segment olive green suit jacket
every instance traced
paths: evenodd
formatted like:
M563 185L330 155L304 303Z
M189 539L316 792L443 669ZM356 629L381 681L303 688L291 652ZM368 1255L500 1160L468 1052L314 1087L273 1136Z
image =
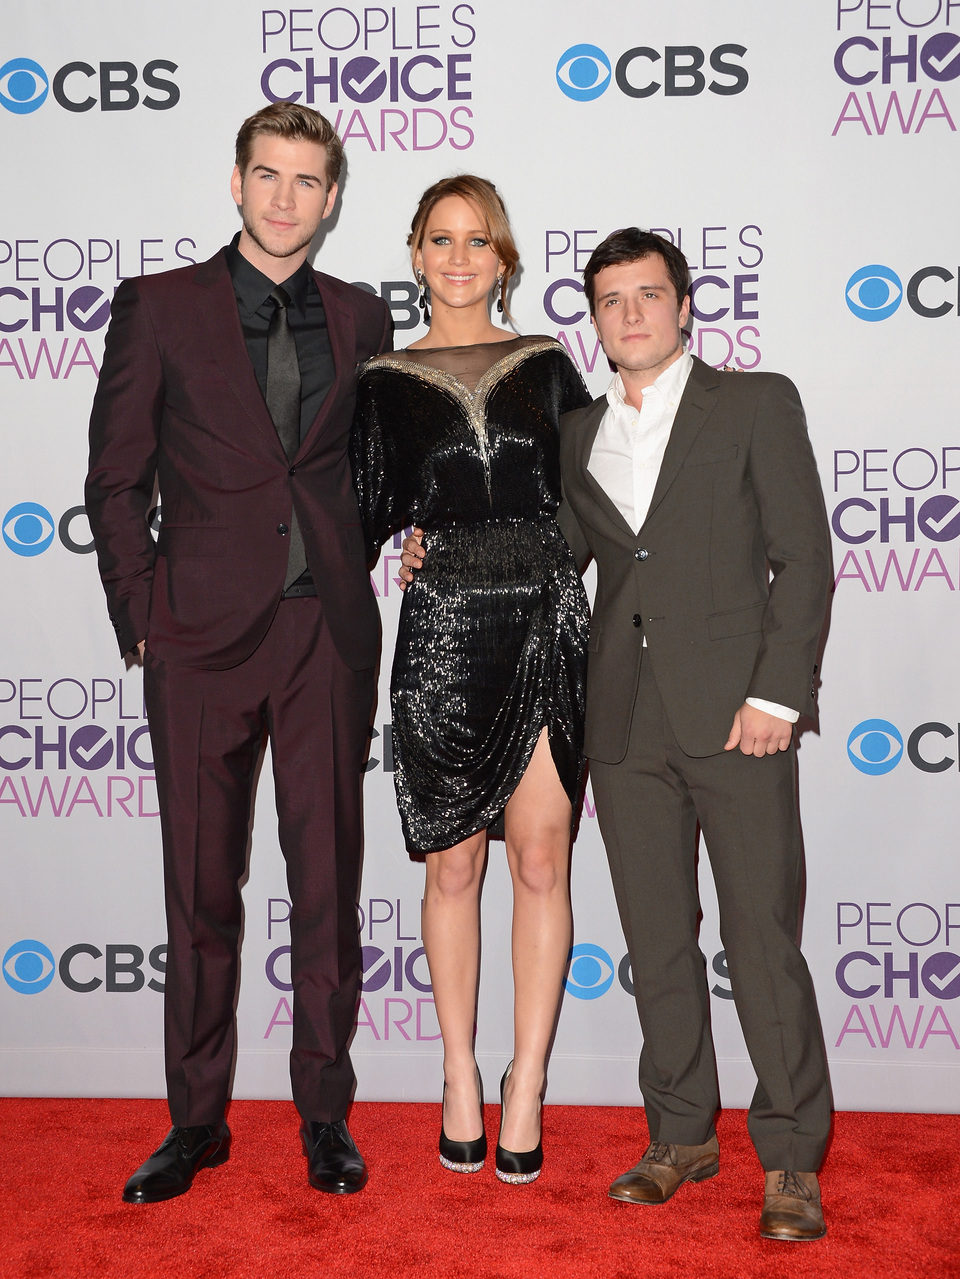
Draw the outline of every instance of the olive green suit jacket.
M585 748L589 757L618 764L626 754L644 640L668 719L683 751L696 758L722 752L736 712L749 695L814 714L818 647L832 578L829 532L819 480L799 397L791 381L777 373L718 373L696 357L678 409L650 506L640 531L634 532L587 468L607 398L562 417L561 458L564 503L557 517L580 565L595 559L599 578L590 631Z

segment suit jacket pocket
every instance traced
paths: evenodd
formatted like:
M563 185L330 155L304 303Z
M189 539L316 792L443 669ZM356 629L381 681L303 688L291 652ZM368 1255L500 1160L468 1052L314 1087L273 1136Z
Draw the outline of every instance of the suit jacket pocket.
M216 558L236 554L236 539L230 530L219 526L201 525L181 525L161 523L157 546L157 554L175 558Z
M707 618L707 629L711 640L727 638L759 632L762 628L763 619L767 605L766 601L743 608L712 615Z
M739 445L735 444L719 446L712 443L698 451L691 451L684 460L683 467L690 467L731 462L736 460L739 454Z

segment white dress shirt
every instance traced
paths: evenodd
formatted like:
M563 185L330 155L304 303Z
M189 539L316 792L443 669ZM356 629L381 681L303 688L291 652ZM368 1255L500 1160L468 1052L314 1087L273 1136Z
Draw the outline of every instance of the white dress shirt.
M653 384L643 389L642 404L639 410L626 402L623 382L619 373L615 374L607 393L608 407L601 421L588 462L588 470L617 507L629 527L638 533L647 516L678 407L693 365L691 354L684 353L663 371ZM750 705L794 724L799 717L798 712L782 705L751 697L745 700Z

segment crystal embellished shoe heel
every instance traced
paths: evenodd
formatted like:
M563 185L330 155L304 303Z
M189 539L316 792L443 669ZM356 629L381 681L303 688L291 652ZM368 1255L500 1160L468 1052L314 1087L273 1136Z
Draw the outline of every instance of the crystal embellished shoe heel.
M495 1156L496 1164L496 1176L502 1182L513 1185L523 1185L531 1183L539 1177L543 1162L542 1138L534 1149L523 1152L514 1152L506 1149L500 1144L499 1135ZM501 1112L500 1133L502 1133L504 1108L504 1092L505 1084L513 1065L512 1061L504 1073L500 1085Z
M445 1169L455 1172L467 1174L482 1170L487 1152L487 1142L485 1131L476 1139L468 1141L458 1141L449 1139L445 1133L442 1119L439 1146L439 1161ZM477 1083L482 1124L483 1114L483 1106L482 1083L478 1069L477 1072ZM446 1083L444 1083L443 1094L445 1099Z

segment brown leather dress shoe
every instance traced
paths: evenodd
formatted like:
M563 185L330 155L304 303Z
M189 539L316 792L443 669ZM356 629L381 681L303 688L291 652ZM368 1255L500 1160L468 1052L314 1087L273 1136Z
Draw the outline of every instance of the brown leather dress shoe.
M706 1144L692 1146L652 1142L640 1162L613 1182L608 1192L611 1197L625 1202L651 1205L665 1203L685 1181L697 1182L716 1176L719 1170L719 1147L715 1134Z
M790 1241L811 1241L823 1237L826 1233L818 1181L816 1173L780 1170L766 1172L764 1204L760 1220L760 1233L763 1238Z

